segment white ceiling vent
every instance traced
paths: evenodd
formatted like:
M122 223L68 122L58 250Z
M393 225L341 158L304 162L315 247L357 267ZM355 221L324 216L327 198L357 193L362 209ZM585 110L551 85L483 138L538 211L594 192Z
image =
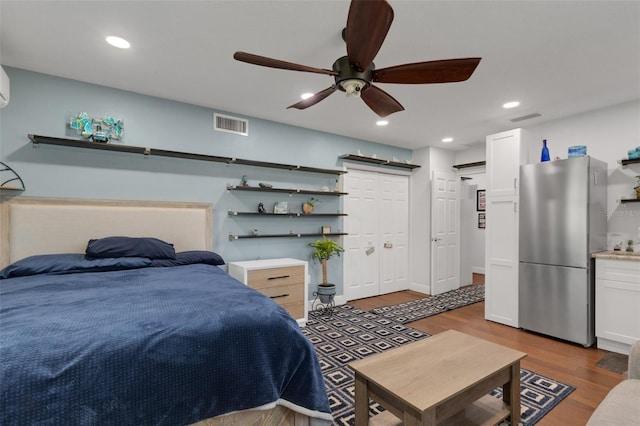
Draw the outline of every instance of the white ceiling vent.
M541 114L537 113L532 113L534 114L531 114L515 118L514 118L509 121L513 122L517 122L534 118L541 117Z
M239 135L248 136L248 120L242 119L235 117L228 116L216 113L214 113L214 130L231 133Z

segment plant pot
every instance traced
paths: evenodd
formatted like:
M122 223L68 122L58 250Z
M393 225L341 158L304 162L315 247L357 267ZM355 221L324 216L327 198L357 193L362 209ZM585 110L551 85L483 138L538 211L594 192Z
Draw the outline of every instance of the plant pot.
M335 295L336 291L335 284L319 284L317 288L317 293L319 298L322 303L326 304L331 303Z
M637 187L633 189L635 189L636 197L636 198L640 199L640 186Z
M303 203L302 206L302 210L303 214L310 214L313 212L314 206L313 204L307 203Z

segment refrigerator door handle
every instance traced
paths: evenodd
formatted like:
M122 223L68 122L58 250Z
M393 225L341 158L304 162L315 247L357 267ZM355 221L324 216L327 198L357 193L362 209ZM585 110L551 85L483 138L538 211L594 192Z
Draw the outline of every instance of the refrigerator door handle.
M594 186L597 186L598 184L597 173L595 172L593 172L594 184Z

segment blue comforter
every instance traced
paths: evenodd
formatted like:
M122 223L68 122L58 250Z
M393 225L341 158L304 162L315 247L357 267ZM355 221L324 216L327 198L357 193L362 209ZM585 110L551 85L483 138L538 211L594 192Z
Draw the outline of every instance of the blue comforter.
M199 264L166 268L150 267L120 271L41 275L0 280L0 387L0 425L50 424L79 425L181 425L230 412L279 403L312 416L331 420L327 395L314 349L292 318L273 301L237 281L215 266Z

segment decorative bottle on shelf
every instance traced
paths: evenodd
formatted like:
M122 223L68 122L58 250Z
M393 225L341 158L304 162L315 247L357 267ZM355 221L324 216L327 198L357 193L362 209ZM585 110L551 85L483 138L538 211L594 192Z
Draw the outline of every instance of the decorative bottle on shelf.
M543 141L543 146L541 154L541 162L550 161L550 157L549 152L547 145L547 141L545 138Z

